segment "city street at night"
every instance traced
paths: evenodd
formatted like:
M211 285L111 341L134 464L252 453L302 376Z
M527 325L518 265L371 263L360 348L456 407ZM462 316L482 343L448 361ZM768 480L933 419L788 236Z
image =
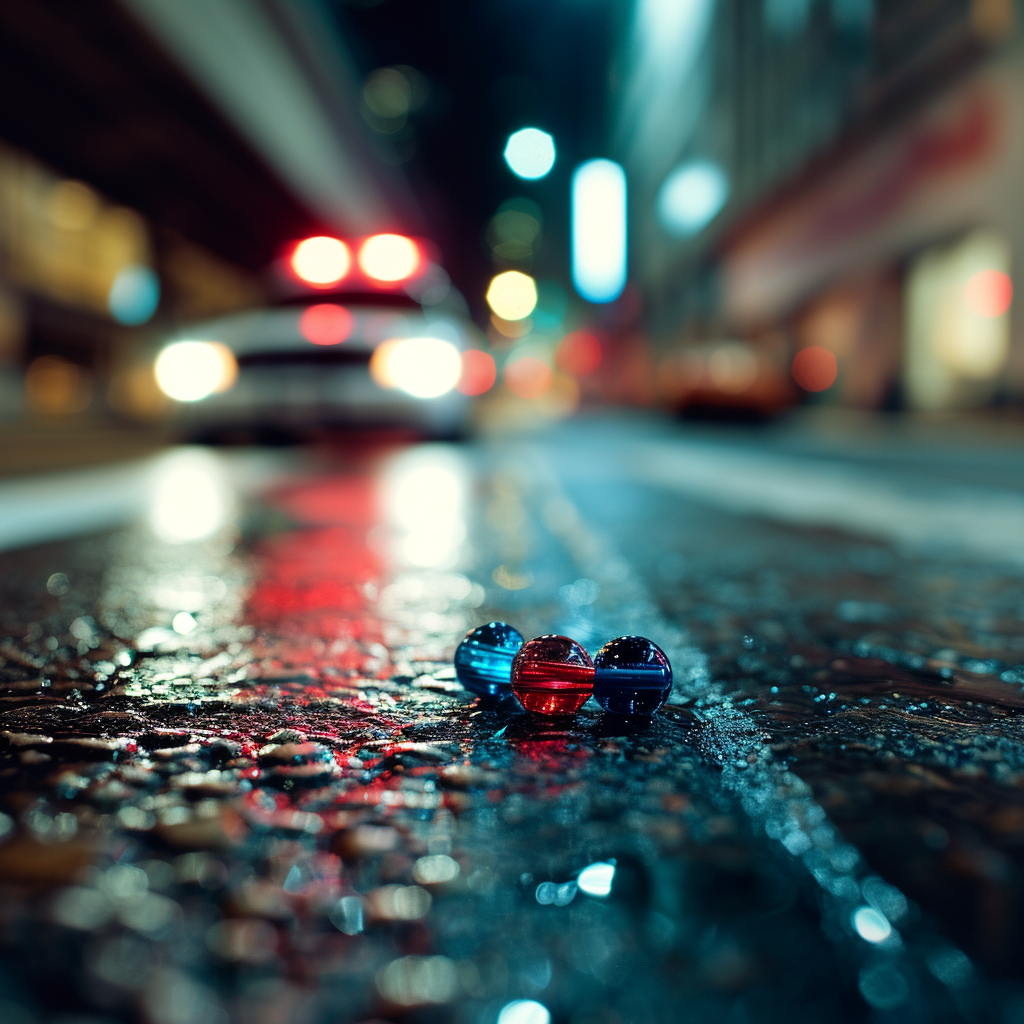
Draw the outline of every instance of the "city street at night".
M1024 225L1024 0L18 0L0 5L0 687L0 1024L1024 1024L1024 319L1020 297Z
M915 1001L935 1021L987 1015L995 1004L1024 1005L1017 956L1021 891L1021 620L1024 615L1024 508L1017 437L958 430L954 450L898 429L816 420L763 431L683 427L660 420L613 417L451 446L380 437L304 450L175 448L145 462L36 480L75 495L119 488L108 528L4 553L3 828L25 827L1 847L7 1004L70 1012L85 1003L115 1014L138 1001L173 997L183 1009L155 1020L355 1020L415 1010L429 1020L458 1003L462 1020L533 997L572 1021L659 1020L685 1000L692 1020L857 1020L864 1002L883 1011ZM451 655L466 630L497 617L530 635L566 633L593 650L614 635L642 632L670 655L675 679L669 702L651 722L614 717L589 702L572 722L536 723L512 700L482 701L456 682ZM34 495L18 480L3 485L7 545ZM966 525L959 504L970 499L988 510L983 530Z

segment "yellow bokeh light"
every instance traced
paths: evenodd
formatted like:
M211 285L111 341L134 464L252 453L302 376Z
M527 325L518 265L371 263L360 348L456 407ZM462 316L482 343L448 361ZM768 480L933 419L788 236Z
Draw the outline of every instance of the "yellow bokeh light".
M524 319L532 313L537 303L537 291L534 279L528 275L517 271L507 271L497 275L492 279L486 295L487 302L494 313L506 321L515 321Z
M32 411L46 415L68 415L83 411L90 403L92 395L91 385L86 370L59 356L46 355L35 358L26 370L24 386L27 400Z
M397 386L391 366L391 355L402 339L387 339L379 344L375 349L370 359L369 370L371 377L379 386L385 389L391 389Z

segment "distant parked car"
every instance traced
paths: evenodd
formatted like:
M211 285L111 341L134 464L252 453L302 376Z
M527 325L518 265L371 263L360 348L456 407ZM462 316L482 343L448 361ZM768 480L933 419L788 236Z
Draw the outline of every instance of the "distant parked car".
M471 400L457 389L463 369L462 353L472 346L472 325L451 302L436 301L448 288L446 275L427 260L419 243L399 235L376 235L355 244L324 236L298 243L287 262L294 284L276 305L192 324L167 341L153 363L157 385L175 404L172 416L190 436L211 438L249 433L258 436L296 433L309 428L339 426L407 426L434 435L456 435L465 428Z

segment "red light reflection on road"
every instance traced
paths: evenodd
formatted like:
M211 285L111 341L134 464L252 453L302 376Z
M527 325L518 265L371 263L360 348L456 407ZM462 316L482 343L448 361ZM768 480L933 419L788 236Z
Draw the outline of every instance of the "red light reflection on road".
M281 636L307 661L321 649L322 661L336 671L367 671L365 645L379 643L379 627L367 613L366 586L375 583L384 572L379 558L370 548L365 537L376 523L376 505L372 479L354 475L293 485L270 497L273 504L306 527L264 539L255 552L258 576L248 599L248 619L256 628ZM328 649L314 643L314 639L331 645Z

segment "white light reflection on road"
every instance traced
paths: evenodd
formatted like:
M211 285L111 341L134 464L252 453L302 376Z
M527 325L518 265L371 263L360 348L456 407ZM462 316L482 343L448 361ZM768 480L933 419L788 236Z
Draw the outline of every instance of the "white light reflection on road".
M447 668L434 670L436 686L457 686L449 663L454 644L469 627L473 609L484 603L484 589L457 570L469 565L472 557L467 540L467 512L470 495L470 469L462 451L454 446L427 444L403 450L383 466L379 481L380 526L375 531L379 539L375 545L389 566L391 578L380 594L378 608L392 626L388 634L393 659L402 671L417 674L411 662L435 659Z
M860 879L866 868L856 848L845 842L804 780L776 760L755 722L710 680L688 678L694 651L685 646L686 634L664 618L642 580L617 552L611 538L588 526L562 490L555 470L539 449L531 445L521 456L532 466L542 501L559 502L567 510L553 531L573 554L579 570L601 587L601 594L616 610L616 628L624 632L642 631L657 638L679 670L675 695L701 698L702 753L721 767L721 786L737 798L755 830L761 830L802 864L818 885L825 916L848 920L853 929L887 957L879 966L901 978L901 971L914 969L903 942L886 943L892 930L886 917L871 906L863 907ZM889 885L882 894L877 885L869 885L864 899L883 895L896 906L905 905L905 897ZM577 883L586 893L586 869L578 876ZM879 1005L865 991L862 983L862 993L871 1005ZM621 563L621 571L607 571L616 562Z
M463 459L453 450L438 446L429 445L409 450L396 457L385 469L382 480L382 499L384 519L389 539L389 554L398 567L452 569L460 562L461 547L467 536L466 511L468 492L468 473Z
M209 538L231 521L236 509L234 494L229 484L223 462L211 453L201 448L183 448L170 453L157 461L153 468L153 481L148 519L150 527L157 538L169 543L183 543L201 541Z
M0 550L8 550L35 543L72 537L113 528L143 517L166 532L173 543L200 537L181 537L182 531L194 534L204 520L208 527L217 502L222 502L223 525L234 512L233 490L244 495L271 485L282 471L282 457L261 452L215 455L201 448L178 448L152 458L129 461L115 465L60 472L0 482ZM180 524L174 521L175 510L180 510L184 518ZM177 485L186 488L175 494Z

